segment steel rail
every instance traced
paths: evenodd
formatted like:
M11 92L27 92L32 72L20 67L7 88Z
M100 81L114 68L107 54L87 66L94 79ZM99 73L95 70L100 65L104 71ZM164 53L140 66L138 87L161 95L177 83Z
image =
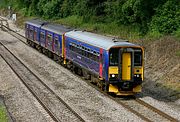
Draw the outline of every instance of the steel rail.
M31 73L32 74L48 89L55 97L69 109L80 121L85 122L85 120L77 113L63 100L50 88L33 72L16 56L4 45L3 44L1 41L0 44L15 58ZM0 53L0 55L10 67L13 71L23 83L38 101L53 119L54 121L59 122L61 121L56 117L55 116L49 109L49 107L48 109L44 103L43 105L43 103L33 90L30 90L32 89L28 87L28 85L20 76L7 61Z
M1 53L0 55L2 58L11 69L21 81L26 87L30 92L37 100L45 110L55 122L60 122L62 121L58 120L59 119L55 117L55 116L47 106L42 102L38 96L28 85L21 77L14 69L11 65L7 60L7 59L4 58L4 55L3 57ZM0 42L1 45L6 49L7 49L4 45Z
M144 106L150 109L163 117L173 122L178 122L178 120L163 112L149 104L142 100L138 98L136 98L135 101Z
M28 39L26 37L22 35L11 29L4 25L1 25L4 27L8 30L12 32L25 39ZM25 44L28 45L28 44L21 39L10 33L8 34L10 34L14 37L18 39Z

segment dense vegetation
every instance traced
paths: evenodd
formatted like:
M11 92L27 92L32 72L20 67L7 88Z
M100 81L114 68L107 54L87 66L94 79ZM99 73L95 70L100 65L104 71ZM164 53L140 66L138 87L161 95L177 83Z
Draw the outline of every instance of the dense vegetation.
M1 4L1 7L13 6L13 10L19 11L26 16L37 16L42 17L46 19L56 20L64 24L68 24L79 27L84 27L84 28L91 26L92 30L101 32L106 33L115 34L119 35L124 36L122 32L125 31L132 34L135 33L138 35L145 35L158 36L166 34L171 34L175 35L180 36L180 0L0 0Z

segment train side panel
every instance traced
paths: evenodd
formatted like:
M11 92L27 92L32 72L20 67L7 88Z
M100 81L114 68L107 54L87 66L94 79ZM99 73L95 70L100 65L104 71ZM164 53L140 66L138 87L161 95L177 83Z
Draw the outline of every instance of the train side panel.
M91 46L82 42L76 40L68 37L65 37L66 41L65 39L66 51L66 58L76 64L83 68L84 68L89 71L90 71L95 74L99 76L99 48Z

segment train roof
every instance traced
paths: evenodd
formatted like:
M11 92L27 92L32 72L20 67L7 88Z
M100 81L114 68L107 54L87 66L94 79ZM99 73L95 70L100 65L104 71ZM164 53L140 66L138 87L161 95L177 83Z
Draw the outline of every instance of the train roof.
M56 24L47 24L43 26L42 25L42 29L44 29L58 34L62 34L61 35L65 33L66 32L73 30L65 26Z
M89 32L84 31L80 31L72 30L74 31L67 32L65 35L68 37L78 40L91 45L102 48L106 50L108 50L112 47L125 46L136 46L136 47L140 45L138 45L130 43L126 40L118 39L112 38L114 37L109 37L96 34Z
M26 21L26 24L29 24L37 27L41 27L43 24L47 24L48 22L37 19L32 19L34 20L30 20Z
M73 30L65 26L57 24L51 24L45 21L40 20L36 19L33 20L30 20L26 22L26 23L40 28L41 26L41 28L55 33L63 35L61 34L64 34L66 32Z

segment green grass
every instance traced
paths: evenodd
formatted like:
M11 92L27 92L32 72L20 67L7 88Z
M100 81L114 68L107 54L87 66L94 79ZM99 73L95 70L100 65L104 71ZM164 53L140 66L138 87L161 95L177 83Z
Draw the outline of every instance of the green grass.
M69 17L56 20L53 22L57 23L73 27L83 29L85 30L94 32L107 35L110 36L116 36L120 38L131 40L133 40L140 39L141 37L137 27L133 26L135 27L122 26L124 25L119 26L118 24L114 22L110 23L90 22L83 22L83 18L78 16L69 16Z
M8 118L6 112L6 110L4 106L0 105L0 122L8 122Z
M175 37L179 40L177 41L180 41L180 27L178 30L174 32Z
M75 27L79 27L83 24L83 20L82 17L74 16L68 16L70 17L59 19L54 21L55 23L59 23L65 25Z
M180 51L179 49L176 53L177 54L175 55L180 57Z

